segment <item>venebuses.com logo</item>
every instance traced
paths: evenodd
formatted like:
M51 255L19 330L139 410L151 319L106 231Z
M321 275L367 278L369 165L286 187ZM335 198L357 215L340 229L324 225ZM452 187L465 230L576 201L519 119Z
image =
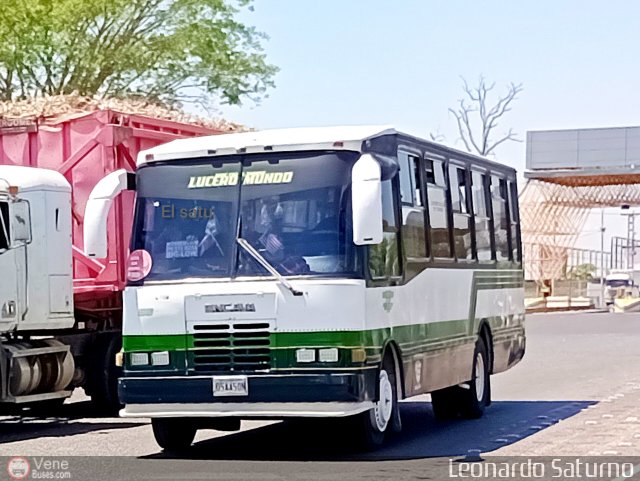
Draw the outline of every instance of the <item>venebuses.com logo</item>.
M29 459L23 456L14 456L7 460L6 470L10 480L43 479L71 479L70 464L67 459L56 459L41 457L33 457Z
M31 467L29 461L25 457L17 456L9 459L7 463L7 472L10 479L15 480L22 480L26 479L29 475L31 471Z

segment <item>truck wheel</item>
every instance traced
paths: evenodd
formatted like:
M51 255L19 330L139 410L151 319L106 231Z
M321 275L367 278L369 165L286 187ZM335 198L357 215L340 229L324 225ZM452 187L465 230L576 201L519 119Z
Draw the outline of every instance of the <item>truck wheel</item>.
M52 417L61 414L62 409L65 402L67 398L56 398L58 399L47 400L38 402L33 404L29 406L29 414L40 417Z
M383 444L386 433L390 431L395 419L399 419L398 406L398 400L395 364L391 355L386 355L379 372L378 378L379 386L379 398L374 408L366 412L357 415L356 419L359 436L359 443L361 447L368 450L377 448Z
M153 434L158 445L164 450L170 452L175 452L184 450L190 446L193 442L197 429L193 421L187 418L152 418L152 424Z
M460 413L464 418L473 419L481 417L483 415L485 408L489 403L490 395L490 378L487 348L483 339L479 338L476 344L472 369L473 377L469 382L470 388L461 391L460 400Z
M122 341L119 334L103 334L98 336L92 347L93 351L91 364L89 368L91 371L89 375L90 389L92 403L97 410L103 414L117 414L118 410L122 407L118 397L118 378L122 376L122 368L115 365L115 357L122 347Z

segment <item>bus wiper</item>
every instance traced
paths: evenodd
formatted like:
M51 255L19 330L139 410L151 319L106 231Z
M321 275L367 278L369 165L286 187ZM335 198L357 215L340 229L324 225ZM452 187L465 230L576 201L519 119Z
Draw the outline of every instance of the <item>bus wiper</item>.
M295 296L302 296L304 292L295 289L287 279L283 276L245 239L238 237L236 242L259 263L263 267L276 278L285 287Z

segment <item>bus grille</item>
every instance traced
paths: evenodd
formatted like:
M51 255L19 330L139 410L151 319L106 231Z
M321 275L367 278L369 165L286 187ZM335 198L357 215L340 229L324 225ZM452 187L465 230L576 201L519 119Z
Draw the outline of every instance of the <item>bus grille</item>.
M194 332L194 348L192 356L192 369L198 373L209 372L245 372L268 371L271 364L270 335L270 326L268 322L245 321L247 322L231 322L216 324L197 324L193 326Z

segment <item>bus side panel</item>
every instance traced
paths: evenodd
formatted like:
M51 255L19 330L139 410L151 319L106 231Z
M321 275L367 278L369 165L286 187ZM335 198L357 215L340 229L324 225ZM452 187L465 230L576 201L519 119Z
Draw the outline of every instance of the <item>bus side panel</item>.
M493 355L492 375L505 371L521 360L524 354L525 343L524 324L524 292L523 275L521 270L500 270L489 274L485 271L477 272L475 277L476 291L476 305L474 311L476 322L473 332L479 332L479 323L482 319L488 322L491 332Z
M390 336L399 346L404 374L404 393L406 397L428 392L469 380L475 337L469 334L472 326L469 316L473 283L473 271L464 269L426 269L407 283L400 286L367 288L367 329L390 328Z
M494 372L501 372L517 362L523 355L523 292L521 271L428 268L402 286L367 288L367 329L389 328L390 336L399 346L404 374L404 393L406 397L429 392L469 381L472 375L473 355L482 319L487 320L491 329L495 353Z

